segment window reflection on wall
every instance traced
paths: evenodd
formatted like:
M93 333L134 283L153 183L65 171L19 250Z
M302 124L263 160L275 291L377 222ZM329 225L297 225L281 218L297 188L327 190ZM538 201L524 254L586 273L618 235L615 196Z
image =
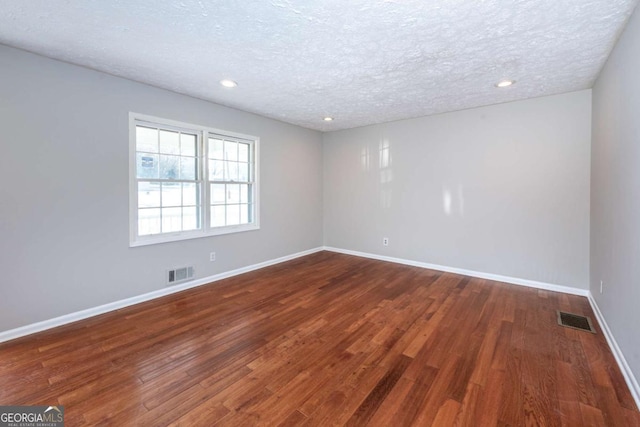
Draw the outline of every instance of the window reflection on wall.
M387 209L391 207L392 203L392 194L391 183L393 179L391 147L390 140L384 138L379 145L379 166L381 190L381 204L382 208Z
M364 146L361 151L361 165L362 171L367 172L370 170L370 151L368 146Z
M444 213L448 216L456 214L462 217L464 216L464 190L462 184L458 184L456 191L455 198L451 189L444 185L442 190L443 208Z

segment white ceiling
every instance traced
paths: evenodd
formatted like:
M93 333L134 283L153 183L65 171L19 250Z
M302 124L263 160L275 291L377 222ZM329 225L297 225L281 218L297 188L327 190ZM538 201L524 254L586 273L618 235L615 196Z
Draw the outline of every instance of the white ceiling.
M0 9L0 42L40 54L313 129L329 131L589 88L593 83L638 0L242 0L3 0ZM493 85L503 78L516 79L517 85L499 90ZM233 90L222 88L218 82L225 77L238 81L239 86ZM321 121L325 115L336 117L333 122Z

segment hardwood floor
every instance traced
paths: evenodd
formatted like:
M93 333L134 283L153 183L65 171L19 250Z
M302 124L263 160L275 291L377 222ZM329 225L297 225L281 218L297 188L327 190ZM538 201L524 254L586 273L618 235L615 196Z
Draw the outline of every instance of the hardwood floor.
M640 426L640 416L601 331L594 334L557 326L555 309L593 316L586 298L561 294L327 252L323 252L0 345L0 405L64 405L67 425L285 426L367 425L380 426L523 426L527 425L606 426Z

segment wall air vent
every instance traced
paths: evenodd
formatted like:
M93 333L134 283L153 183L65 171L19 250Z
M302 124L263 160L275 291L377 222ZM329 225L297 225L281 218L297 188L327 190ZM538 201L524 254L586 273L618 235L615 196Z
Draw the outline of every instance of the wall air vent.
M185 281L194 277L194 271L195 271L193 266L184 267L168 270L167 275L167 284L171 284L170 285Z
M587 331L592 333L596 333L590 318L585 316L570 313L559 311L557 311L557 317L559 325L575 329Z

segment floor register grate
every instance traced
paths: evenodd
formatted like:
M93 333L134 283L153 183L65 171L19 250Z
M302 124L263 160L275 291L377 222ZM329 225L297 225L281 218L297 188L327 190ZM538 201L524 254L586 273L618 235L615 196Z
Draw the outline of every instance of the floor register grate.
M570 313L559 311L557 311L557 319L559 325L575 329L587 331L592 333L596 333L590 318L585 316Z

